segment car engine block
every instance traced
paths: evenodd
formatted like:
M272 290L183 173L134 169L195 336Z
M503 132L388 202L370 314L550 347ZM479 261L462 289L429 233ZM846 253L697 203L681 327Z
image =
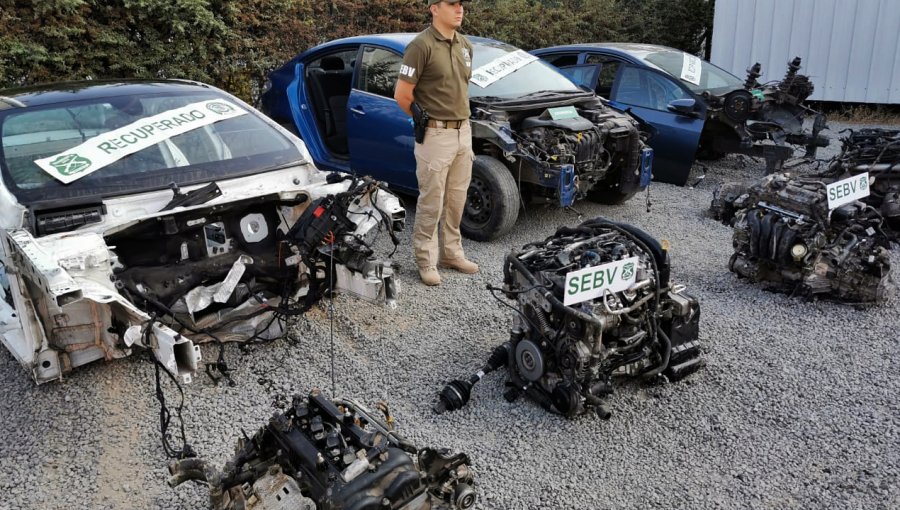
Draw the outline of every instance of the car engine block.
M863 173L868 173L872 183L870 195L863 201L874 207L884 218L893 239L897 239L900 232L900 130L893 129L867 128L853 131L842 139L842 151L829 166L828 170L819 174L824 178L838 180Z
M546 409L570 417L592 410L605 419L610 415L603 404L603 397L611 393L613 376L652 377L663 374L674 381L702 366L698 336L700 311L698 300L684 292L684 286L671 283L668 253L656 240L635 227L598 218L573 228L563 227L545 241L530 244L506 257L502 293L516 303L509 340L495 349L486 366L467 380L455 380L445 387L435 408L438 413L462 407L470 398L472 386L489 372L506 365L509 378L505 397L511 402L524 393ZM607 264L622 261L620 277L632 276L634 281L623 290L611 291L606 287L597 296L577 303L565 304L565 295L578 285L591 287L602 280L612 281L617 277ZM574 271L597 269L593 275L574 280L566 277Z
M713 214L727 222L733 218L734 231L733 242L735 252L729 263L730 270L752 281L765 283L772 289L810 298L827 298L859 304L877 304L884 300L890 268L887 236L882 229L883 218L874 208L858 201L841 206L829 212L825 182L818 176L798 177L783 173L769 175L743 192L740 185L729 185L719 189L713 201Z
M351 399L329 399L320 390L314 390L306 397L296 395L290 408L285 413L277 413L251 438L239 439L235 456L220 471L197 458L181 459L170 464L170 485L174 487L188 480L204 480L209 484L210 506L213 510L266 509L317 510L428 510L433 508L468 509L476 505L477 495L472 487L473 475L466 454L451 454L445 449L418 448L392 429L393 419L385 403L378 406L385 417L381 419Z

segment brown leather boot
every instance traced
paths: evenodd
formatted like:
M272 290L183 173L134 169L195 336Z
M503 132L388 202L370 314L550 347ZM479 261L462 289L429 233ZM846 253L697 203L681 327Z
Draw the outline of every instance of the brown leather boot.
M464 258L448 259L441 259L438 264L442 267L454 269L465 274L473 274L479 272L479 266L475 263Z
M441 283L441 279L436 267L434 266L426 266L418 268L421 281L426 285L431 286L436 286Z

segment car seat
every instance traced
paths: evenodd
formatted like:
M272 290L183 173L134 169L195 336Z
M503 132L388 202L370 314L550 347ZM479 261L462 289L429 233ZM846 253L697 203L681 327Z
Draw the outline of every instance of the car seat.
M323 139L327 147L335 153L344 154L348 152L347 140L346 111L351 87L352 73L352 68L346 69L342 58L335 56L321 58L319 69L310 69L308 76L310 87L310 94L317 117L320 122L319 127L323 135Z

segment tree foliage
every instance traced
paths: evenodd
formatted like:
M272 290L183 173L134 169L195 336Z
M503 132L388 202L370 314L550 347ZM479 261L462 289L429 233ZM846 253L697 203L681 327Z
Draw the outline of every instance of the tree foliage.
M24 1L0 0L0 88L76 79L183 78L210 82L249 100L255 99L267 73L308 47L336 38L377 32L420 31L431 21L423 0L36 0ZM527 49L567 43L595 41L637 41L670 45L696 53L711 30L712 0L474 0L469 2L462 32L499 39Z

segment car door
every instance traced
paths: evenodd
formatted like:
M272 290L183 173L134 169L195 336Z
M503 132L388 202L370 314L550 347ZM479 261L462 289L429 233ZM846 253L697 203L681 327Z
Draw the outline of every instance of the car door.
M595 90L600 75L601 67L595 64L583 64L581 65L566 66L559 69L560 73L564 75L577 85L591 91Z
M402 58L397 52L380 47L364 45L357 59L359 63L356 78L348 102L347 123L351 168L356 174L366 174L387 182L391 186L413 192L418 188L415 173L414 136L409 117L398 105L393 96Z
M347 143L346 118L348 96L350 92L353 72L353 63L359 49L359 45L343 45L305 58L295 65L293 78L287 89L287 96L293 121L298 133L306 145L316 165L324 169L346 172L351 171Z
M653 176L655 180L681 185L686 183L694 160L706 116L706 105L698 101L692 93L671 77L655 70L622 62L617 64L615 75L605 74L601 69L598 89L608 86L611 78L610 99L629 108L629 112L655 128L656 132L649 142L654 150ZM684 107L693 100L693 108ZM674 111L679 104L678 112Z
M538 50L535 54L544 61L555 67L564 75L577 85L593 89L593 83L597 78L596 73L600 66L590 66L578 65L580 61L584 59L584 54L577 52L565 52L545 53Z
M579 60L582 54L570 51L566 52L547 53L539 52L534 52L543 60L554 67L561 68L575 65L579 63Z
M541 58L559 68L560 72L565 75L576 84L586 86L605 99L610 99L610 95L614 78L621 62L615 58L604 55L583 53L579 55L575 54L542 55Z

